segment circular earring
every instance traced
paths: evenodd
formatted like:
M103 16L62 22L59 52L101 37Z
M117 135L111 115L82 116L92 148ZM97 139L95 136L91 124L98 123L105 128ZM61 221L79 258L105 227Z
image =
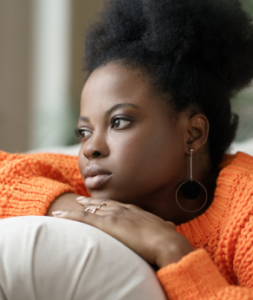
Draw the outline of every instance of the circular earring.
M207 201L207 193L206 189L202 184L198 182L193 180L192 171L192 163L193 149L190 149L190 180L184 182L179 185L176 191L175 197L178 205L182 210L191 213L197 212L199 211L206 205ZM201 193L201 190L203 190L205 194L205 200L203 204L199 209L195 210L187 210L181 206L178 200L178 193L181 192L182 194L186 199L193 200L199 197Z

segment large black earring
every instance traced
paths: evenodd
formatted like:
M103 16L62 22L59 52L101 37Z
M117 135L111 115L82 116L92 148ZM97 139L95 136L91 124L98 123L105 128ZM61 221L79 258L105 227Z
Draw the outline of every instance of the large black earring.
M184 211L191 213L197 212L204 208L207 202L207 193L206 189L202 184L198 182L193 180L192 171L192 163L193 149L190 149L190 180L185 182L181 183L177 189L175 197L176 197L176 201L179 207ZM178 200L178 194L180 190L180 188L183 195L186 199L192 200L196 199L200 196L201 192L201 190L202 188L205 194L205 200L203 204L199 209L195 210L187 210L181 206Z

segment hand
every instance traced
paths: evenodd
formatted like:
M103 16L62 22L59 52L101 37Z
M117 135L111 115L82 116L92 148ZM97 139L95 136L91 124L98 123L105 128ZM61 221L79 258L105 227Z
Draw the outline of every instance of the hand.
M52 216L52 212L58 210L68 210L66 211L73 210L82 210L83 207L76 201L76 199L78 196L77 194L71 193L64 193L59 196L52 202L47 210L46 216Z
M133 205L128 205L110 200L106 200L106 205L101 206L95 213L87 212L84 209L90 206L99 207L104 200L82 197L79 198L79 203L84 206L83 210L75 211L59 211L53 212L54 217L69 219L85 223L94 226L112 236L134 251L150 264L155 264L160 268L172 263L176 263L184 256L194 250L186 238L176 232L176 227L173 223L167 222L160 218Z

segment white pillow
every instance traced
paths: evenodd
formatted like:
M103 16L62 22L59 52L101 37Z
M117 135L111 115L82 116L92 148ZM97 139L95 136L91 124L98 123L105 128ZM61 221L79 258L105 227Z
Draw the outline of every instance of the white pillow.
M19 217L0 220L0 299L15 300L45 300L49 299L56 300L138 300L142 299L149 300L165 300L166 298L153 270L149 265L131 250L110 236L95 228L78 222L50 217L39 217L29 216L27 217Z

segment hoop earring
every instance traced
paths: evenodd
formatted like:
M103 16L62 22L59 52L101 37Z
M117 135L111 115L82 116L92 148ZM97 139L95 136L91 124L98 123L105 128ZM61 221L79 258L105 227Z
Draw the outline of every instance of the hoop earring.
M193 180L192 171L192 163L193 149L190 149L190 180L188 181L186 181L180 184L176 191L175 197L178 205L182 210L187 212L192 213L200 211L206 204L207 202L207 191L205 187L199 182ZM205 193L205 199L204 203L199 209L195 210L187 210L181 206L178 200L178 193L181 187L182 187L182 193L186 199L193 200L199 197L201 192L201 186Z

